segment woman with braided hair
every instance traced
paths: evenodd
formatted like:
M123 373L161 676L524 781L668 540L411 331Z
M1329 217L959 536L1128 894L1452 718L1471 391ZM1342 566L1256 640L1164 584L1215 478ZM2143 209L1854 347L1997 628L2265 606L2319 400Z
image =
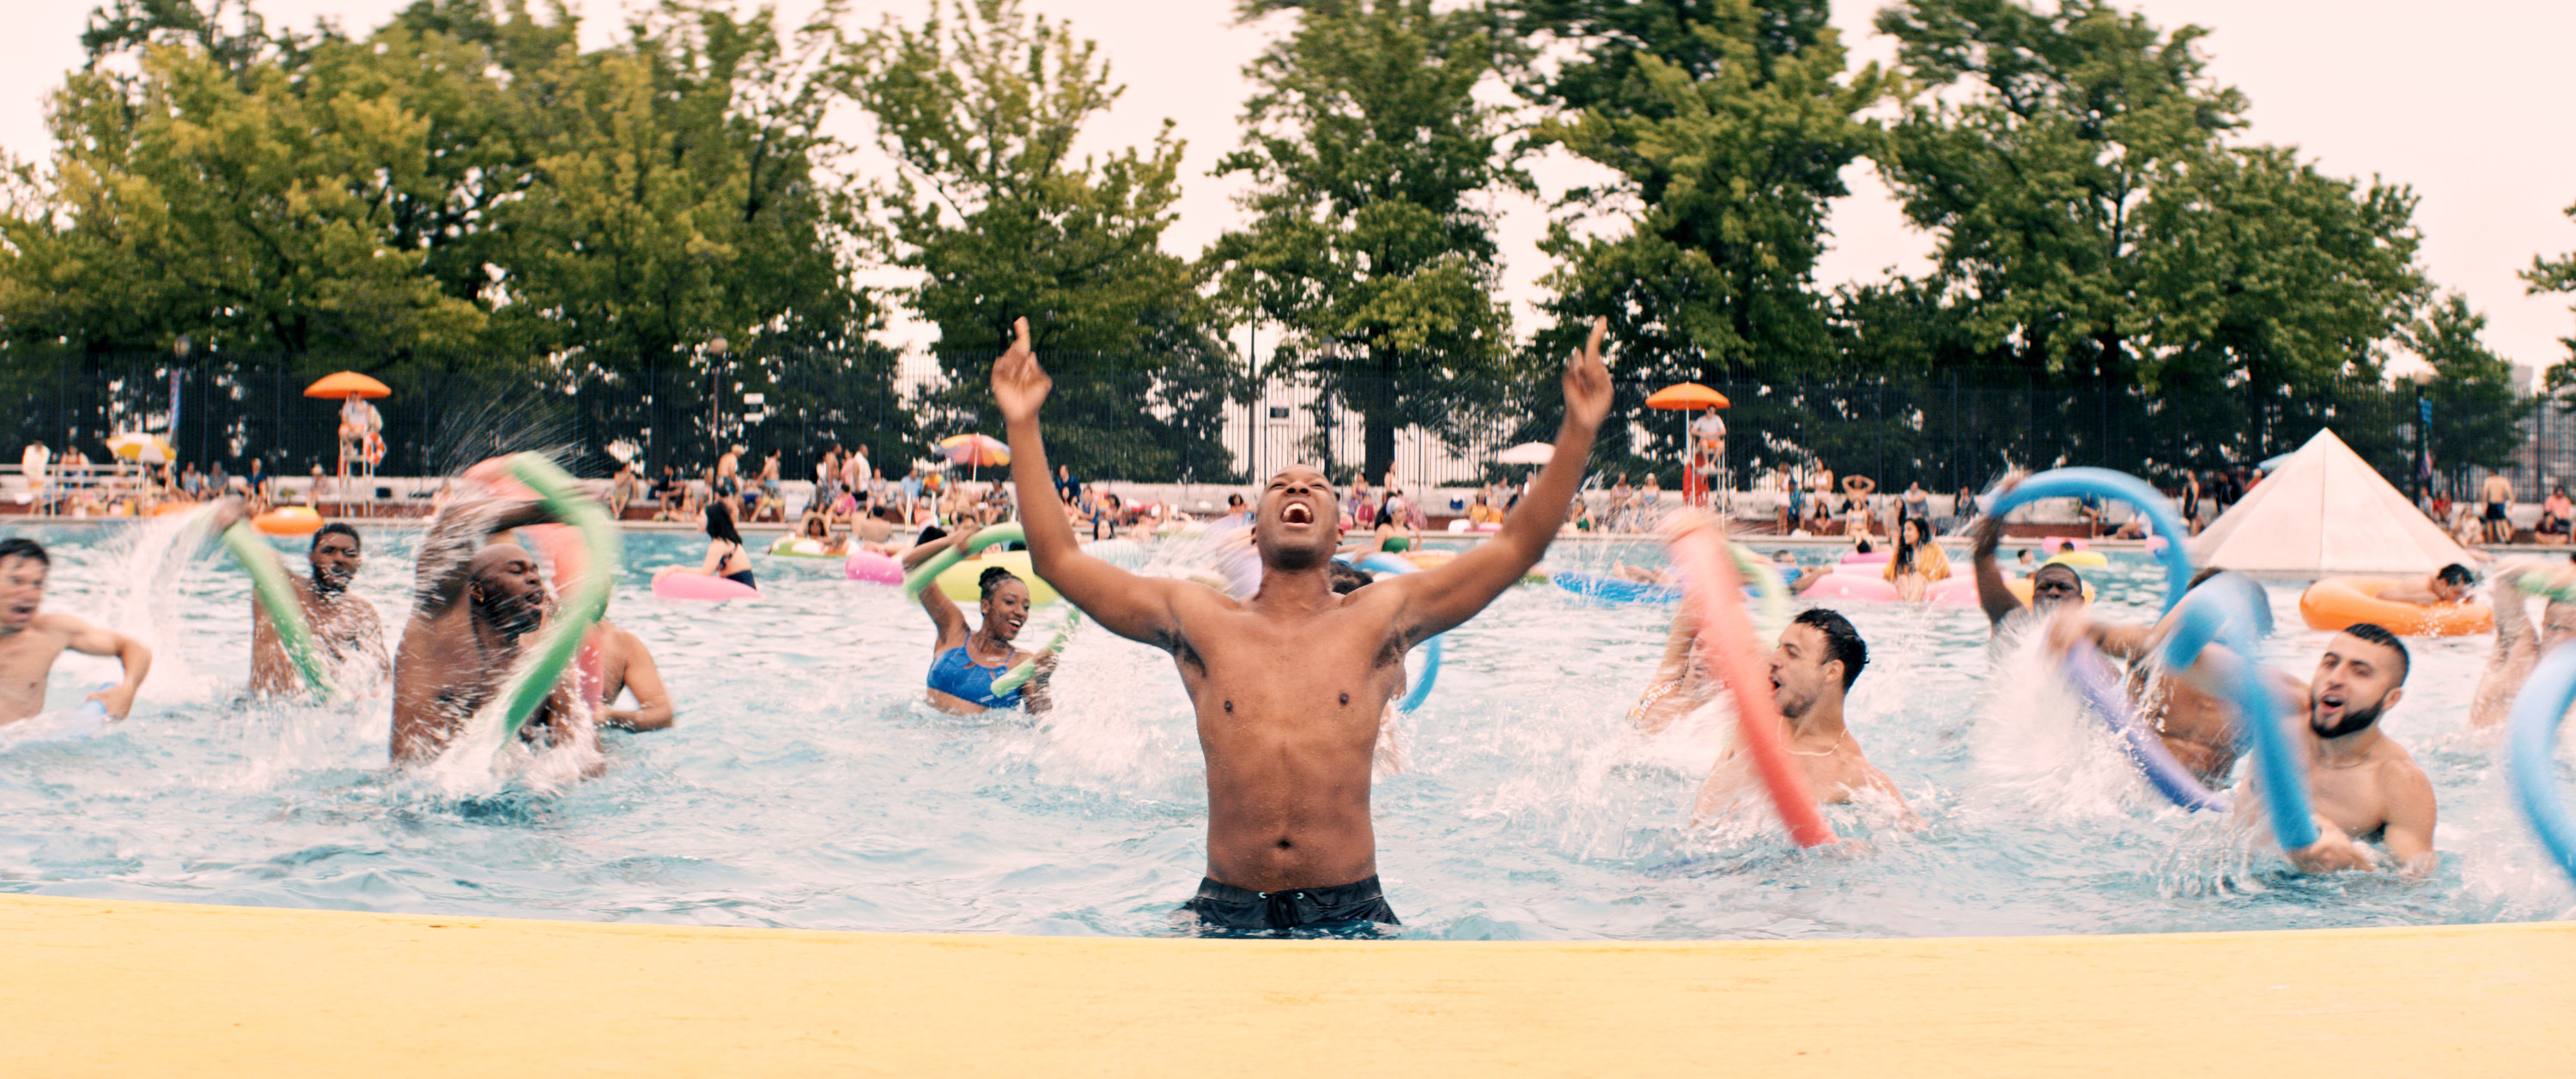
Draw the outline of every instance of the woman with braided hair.
M974 716L992 708L1026 707L1032 713L1048 710L1047 684L1057 656L1052 651L1035 653L1017 650L1013 643L1028 619L1033 600L1026 582L1004 567L992 566L979 575L981 625L970 630L962 611L935 584L921 590L918 598L935 625L934 660L926 678L928 703L946 713ZM971 528L912 547L900 559L907 573L946 549L968 550L978 529ZM1038 672L1022 687L996 693L992 684L1020 662L1034 659Z

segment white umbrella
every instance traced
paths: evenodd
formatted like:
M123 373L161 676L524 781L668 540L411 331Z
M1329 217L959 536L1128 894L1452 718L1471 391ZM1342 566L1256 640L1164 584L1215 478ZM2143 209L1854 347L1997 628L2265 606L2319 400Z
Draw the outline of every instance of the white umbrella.
M1496 455L1495 461L1502 464L1543 465L1553 458L1554 445L1544 442L1528 442L1505 449Z
M107 440L107 445L114 456L147 464L166 464L175 458L177 452L166 440L158 436L140 432L116 434Z

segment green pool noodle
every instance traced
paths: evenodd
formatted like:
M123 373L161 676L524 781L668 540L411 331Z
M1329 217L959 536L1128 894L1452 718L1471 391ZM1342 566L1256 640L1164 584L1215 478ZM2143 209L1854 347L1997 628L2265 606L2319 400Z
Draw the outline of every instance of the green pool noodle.
M535 492L558 521L576 528L591 556L584 573L563 598L553 623L529 652L505 693L499 746L507 746L550 693L576 654L586 632L605 612L613 576L622 556L622 539L601 508L583 492L572 478L538 454L522 452L507 459L508 473Z
M266 613L287 657L311 687L332 699L343 695L318 651L299 596L273 548L246 520L231 525L222 535L223 542L252 579L254 592Z
M916 597L933 583L941 573L962 561L967 554L980 551L995 544L1011 542L1025 542L1024 529L1020 523L1010 522L986 528L974 534L971 548L963 552L953 545L934 555L906 576L903 585L906 597Z
M997 693L1006 693L1016 690L1032 679L1037 669L1037 660L1035 656L1021 662L993 681L992 688ZM1063 625L1041 652L1060 651L1068 642L1081 623L1082 615L1079 608L1071 608Z

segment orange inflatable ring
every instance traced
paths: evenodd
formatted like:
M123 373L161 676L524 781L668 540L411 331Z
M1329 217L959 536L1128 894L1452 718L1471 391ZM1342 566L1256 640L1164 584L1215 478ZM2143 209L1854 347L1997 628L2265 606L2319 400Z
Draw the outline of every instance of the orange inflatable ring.
M2483 634L2493 631L2493 610L2487 603L2469 602L2426 606L2377 598L2380 591L2403 582L2385 578L2353 577L2328 577L2315 582L2300 596L2299 607L2302 618L2311 629L2334 631L2362 622L2376 623L2396 634L2415 636L2446 636Z
M294 537L311 535L324 524L319 514L311 508L291 506L276 509L253 518L251 522L255 529L267 535Z
M2025 606L2033 606L2033 584L2029 577L2018 577L2006 580L2007 589ZM2096 590L2091 582L2082 582L2082 595L2088 603L2096 598ZM1972 582L1970 596L1974 596Z
M1456 557L1456 552L1447 550L1427 549L1408 552L1403 557L1421 569L1427 570L1446 564Z

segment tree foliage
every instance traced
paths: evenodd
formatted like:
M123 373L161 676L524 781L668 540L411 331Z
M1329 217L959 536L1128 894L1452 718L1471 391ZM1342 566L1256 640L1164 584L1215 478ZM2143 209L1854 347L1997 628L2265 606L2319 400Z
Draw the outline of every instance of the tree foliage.
M2427 307L2426 314L2405 332L2408 345L2431 367L2431 377L2422 387L2423 400L2431 407L2431 421L2425 432L2434 467L2459 473L2471 467L2499 470L2512 467L2523 440L2510 363L2490 350L2481 339L2488 318L2472 309L2463 295L2449 292Z
M1295 24L1245 70L1256 89L1244 106L1245 144L1220 161L1218 174L1246 176L1255 186L1241 201L1250 223L1221 237L1208 252L1229 305L1284 329L1274 368L1311 378L1324 390L1319 408L1352 408L1365 423L1362 469L1381 476L1393 462L1395 431L1411 425L1456 436L1498 398L1509 356L1509 310L1493 296L1499 262L1487 192L1530 189L1506 140L1503 110L1475 96L1492 72L1496 44L1479 9L1438 10L1427 0L1251 0L1238 9L1247 21L1286 11Z
M2535 256L2532 266L2519 275L2526 281L2529 294L2551 293L2576 293L2576 253L2568 253L2554 259ZM2551 366L2546 372L2546 385L2553 393L2576 385L2576 335L2559 339L2569 350L2571 357ZM2564 212L2572 219L2576 219L2576 205L2572 205Z
M1008 0L951 0L914 27L892 20L862 39L854 92L876 121L878 143L902 167L878 193L888 221L878 247L894 264L921 274L905 301L940 331L940 355L955 381L942 422L965 430L994 424L981 376L1023 315L1059 382L1051 424L1061 432L1055 457L1088 474L1115 460L1152 474L1216 478L1229 472L1218 436L1224 403L1241 388L1193 264L1160 248L1177 198L1183 148L1168 122L1149 147L1120 149L1099 159L1074 156L1082 129L1122 95L1095 43Z

